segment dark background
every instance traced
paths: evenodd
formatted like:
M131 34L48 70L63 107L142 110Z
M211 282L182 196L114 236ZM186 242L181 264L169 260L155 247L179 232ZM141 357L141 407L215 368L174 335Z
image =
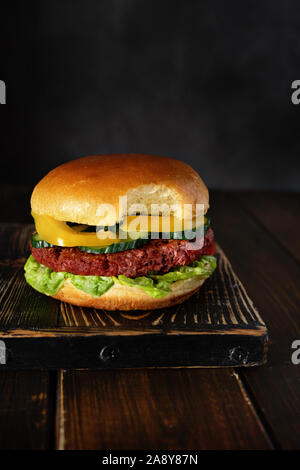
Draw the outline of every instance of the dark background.
M291 82L300 78L300 0L245 1L87 0L26 1L16 1L1 5L1 49L0 78L7 84L7 105L0 107L1 140L0 144L1 166L0 183L35 184L44 173L62 162L88 154L138 152L167 155L187 162L198 170L210 188L241 189L299 189L300 152L299 129L300 106L291 104Z

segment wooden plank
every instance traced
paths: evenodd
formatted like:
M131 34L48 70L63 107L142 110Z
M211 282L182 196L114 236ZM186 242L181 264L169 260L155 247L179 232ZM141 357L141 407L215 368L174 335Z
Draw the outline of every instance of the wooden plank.
M275 369L271 367L264 367L251 371L240 371L243 382L247 384L247 390L249 390L251 395L255 397L255 401L261 408L261 416L264 423L269 423L273 429L269 431L277 448L299 450L300 442L299 424L300 422L300 389L299 366L294 365L292 370L289 365L278 365Z
M300 268L297 262L278 246L277 242L252 216L252 218L241 208L240 203L228 194L222 193L215 193L212 203L211 215L216 236L226 252L230 254L230 258L240 279L247 287L247 291L257 307L262 312L270 333L271 342L270 347L271 353L268 360L269 364L282 363L290 363L290 349L292 341L300 336L299 290L297 281L300 277Z
M299 426L300 412L294 396L296 384L299 379L299 371L296 366L291 363L291 345L294 340L300 338L300 323L299 290L297 281L300 277L300 268L298 262L281 247L270 232L266 231L259 220L249 216L241 207L241 201L227 194L215 193L212 203L212 218L217 238L231 258L233 264L238 274L247 287L247 290L262 313L269 329L270 341L268 363L252 373L248 370L240 371L240 375L245 381L251 396L255 396L255 402L258 407L259 411L278 446L284 448L295 448L296 443L300 441ZM283 423L289 423L289 428L284 425L279 425ZM284 366L284 380L280 380L283 373Z
M37 293L29 287L24 278L24 260L19 258L16 262L0 263L0 336L7 336L7 330L24 330L32 328L38 329L47 328L54 328L58 325L59 309L59 303L53 302L53 299L41 295Z
M244 193L238 193L237 196L242 203L260 222L266 229L270 231L280 244L295 257L300 261L300 239L299 235L300 231L300 193L257 192L246 192Z
M43 371L8 371L0 370L0 450L41 450L53 448L54 421L53 417L56 373ZM14 272L16 277L21 275L26 256L29 251L28 239L33 227L27 224L25 230L22 222L30 223L32 220L29 209L30 188L22 186L16 186L2 185L0 192L0 218L1 222L0 231L0 260L17 259L18 260L10 265L7 261L5 269L7 274ZM0 289L3 290L3 277ZM3 222L10 222L10 224L3 224ZM21 225L24 230L19 230Z
M53 410L51 404L53 398L51 392L49 373L45 371L0 371L0 450L33 450L48 449L53 445L52 438L53 430L51 412L53 417Z
M252 404L241 385L235 372L227 370L214 369L208 370L194 369L156 370L97 371L62 371L59 389L59 404L57 416L57 439L56 444L58 449L122 449L171 449L175 450L204 449L267 449L272 447Z

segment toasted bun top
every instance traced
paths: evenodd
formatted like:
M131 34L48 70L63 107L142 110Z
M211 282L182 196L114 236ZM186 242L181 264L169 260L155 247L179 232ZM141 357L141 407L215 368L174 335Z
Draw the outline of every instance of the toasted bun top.
M59 166L48 173L35 187L31 199L32 212L41 215L49 215L58 220L94 225L112 225L123 218L125 209L119 207L119 196L127 196L127 215L131 215L129 209L132 204L144 204L147 208L148 214L151 214L151 204L166 204L170 206L176 204L174 214L181 218L184 204L204 204L204 214L209 206L209 197L207 188L197 173L187 164L171 158L139 154L115 154L113 155L104 155L90 156L71 161ZM103 212L98 208L102 204L109 204L116 210ZM162 210L162 215L169 215ZM133 209L139 212L139 207Z

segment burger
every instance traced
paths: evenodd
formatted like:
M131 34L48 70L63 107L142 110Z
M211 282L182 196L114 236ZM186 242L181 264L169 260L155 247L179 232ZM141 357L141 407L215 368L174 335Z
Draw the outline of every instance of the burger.
M34 188L31 199L31 207L36 229L31 238L31 254L25 265L25 279L36 291L74 305L111 310L144 310L168 307L183 302L196 292L216 268L214 236L207 213L209 206L209 196L207 188L198 174L188 165L180 161L166 157L136 154L116 154L84 157L64 164L49 172Z

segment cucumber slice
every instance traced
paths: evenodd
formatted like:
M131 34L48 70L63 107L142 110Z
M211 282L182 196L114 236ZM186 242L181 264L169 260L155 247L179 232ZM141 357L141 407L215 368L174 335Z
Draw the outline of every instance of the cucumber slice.
M138 238L140 239L130 240L124 240L124 242L117 243L104 247L96 247L80 246L78 247L80 250L88 253L101 254L105 253L106 254L110 254L127 250L135 248L139 248L145 245L150 240L146 239L144 239Z
M31 239L31 243L34 248L48 248L56 246L54 245L49 243L41 238L38 233L36 233L32 235Z

